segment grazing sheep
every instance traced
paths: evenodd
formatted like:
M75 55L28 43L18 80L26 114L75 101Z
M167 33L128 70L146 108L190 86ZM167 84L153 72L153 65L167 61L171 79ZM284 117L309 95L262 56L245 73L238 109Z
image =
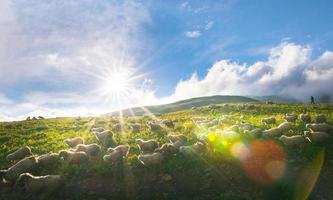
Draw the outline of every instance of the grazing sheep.
M37 160L34 156L30 156L21 160L14 165L9 168L4 175L4 178L9 181L13 181L18 178L20 174L28 172L31 172L37 168Z
M288 137L289 136L282 135L279 139L284 145L289 146L296 146L306 144L308 142L310 142L302 135L296 135Z
M324 132L318 132L304 131L304 135L309 138L310 141L316 143L322 143L327 142L331 140L331 136L328 133Z
M97 128L92 128L92 131L95 132L103 132L104 130L104 128L102 127L95 127Z
M262 123L267 124L275 124L276 122L276 121L275 117L267 117L269 118L264 118L262 119Z
M185 135L181 134L179 135L169 135L167 136L170 142L174 143L178 141L182 142L183 143L187 142L188 139Z
M64 142L65 143L70 147L73 148L80 144L83 144L83 139L80 137L74 137L76 138L65 139Z
M316 116L316 123L325 123L326 121L326 116L322 114L320 114Z
M162 123L163 124L169 128L173 128L174 126L174 124L172 120L163 120Z
M300 114L299 118L301 118L299 119L305 123L307 123L311 122L311 116L308 114Z
M141 131L141 124L137 123L133 123L135 124L131 124L130 127L131 128L133 133L137 133Z
M121 150L117 150L113 151L103 156L103 161L109 163L117 163L121 162L123 158L123 154Z
M288 122L295 122L297 119L297 115L295 114L287 114L282 118L284 119Z
M89 159L88 154L82 151L75 152L64 150L63 150L59 152L59 156L63 158L66 163L71 164L80 164L87 163Z
M193 155L197 153L201 153L205 150L205 146L206 147L204 143L200 142L196 142L195 144L187 146L182 146L179 148L179 152L185 155Z
M162 153L158 152L155 152L151 154L146 154L140 155L139 154L138 159L143 165L148 166L153 166L161 164L163 160L164 156Z
M281 136L283 132L282 133L281 129L276 127L277 128L273 128L266 130L263 131L263 135L267 137L274 137Z
M285 122L281 123L278 127L281 131L289 131L292 127L293 126L291 122Z
M42 155L41 156L37 158L38 162L38 166L39 165L43 167L47 167L52 166L56 163L60 161L60 157L58 153L50 153Z
M89 156L98 156L100 154L101 150L101 146L97 145L99 144L94 143L93 144L89 144L85 145L86 144L78 144L80 145L76 146L75 151L78 152L82 151L86 153Z
M179 148L183 145L183 142L178 140L173 143L168 143L164 144L159 148L155 150L155 152L159 152L163 153L167 155L171 155L175 154L179 152Z
M263 130L260 128L256 128L252 130L246 130L245 129L244 134L248 134L254 136L256 138L261 137Z
M34 176L29 173L24 173L19 176L19 177L16 182L15 187L23 190L32 196L33 199L47 199L51 194L57 190L65 183L65 179L63 176L59 175Z
M331 125L330 125L326 123L323 123L319 124L306 124L306 128L307 128L314 132L327 132L327 133L331 131L332 129Z
M220 108L220 106L215 104L212 104L208 105L208 108L211 109L216 109Z
M146 125L149 126L147 127L151 129L151 131L156 131L161 129L162 128L160 124L152 122L147 122Z
M145 141L142 139L136 139L135 143L138 145L141 151L154 151L157 147L158 149L158 144L156 140L149 140Z
M112 126L112 131L115 132L120 132L122 129L122 125L119 123L115 124Z
M113 133L111 131L107 130L106 130L102 132L94 132L95 138L99 141L103 143L107 141L108 139L112 139L113 135Z
M130 146L128 145L118 145L117 147L113 148L108 148L107 150L107 154L109 154L115 151L120 151L122 156L127 156L129 152L130 148Z
M28 146L26 146L6 156L6 160L9 161L21 160L22 159L26 157L27 156L28 156L32 155L31 150Z

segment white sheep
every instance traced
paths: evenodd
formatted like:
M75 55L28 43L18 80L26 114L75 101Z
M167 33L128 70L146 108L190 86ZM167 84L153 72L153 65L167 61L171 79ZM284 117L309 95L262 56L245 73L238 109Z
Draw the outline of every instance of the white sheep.
M288 137L289 136L282 135L279 139L284 145L289 146L296 146L306 144L308 142L310 142L302 135L296 135Z
M299 119L305 123L307 123L311 122L311 116L308 114L300 114Z
M306 124L306 128L307 128L314 132L327 132L327 133L331 131L332 129L331 125L326 123L322 123L320 124Z
M278 127L281 131L289 131L293 126L294 125L290 122L285 122L281 123Z
M140 161L143 165L148 166L155 166L161 164L164 158L164 155L162 153L158 152L155 152L151 154L143 154L138 156L139 163Z
M96 156L100 155L101 151L101 146L95 143L91 143L93 144L89 144L85 145L86 144L81 144L77 146L76 145L75 151L78 152L82 151L86 153L89 156Z
M135 143L138 145L141 151L154 151L157 147L158 149L158 144L156 140L148 140L146 141L142 139L136 139Z
M266 130L263 131L263 135L267 137L276 137L281 136L283 132L282 132L280 128L276 127L274 128L273 128Z
M263 131L261 128L255 128L251 130L246 130L245 129L244 134L248 134L253 136L256 137L256 138L261 136Z
M267 124L275 124L276 122L276 121L275 117L267 117L269 118L264 118L260 121L262 121L262 123Z
M174 124L172 120L168 119L167 120L163 120L162 123L163 124L169 128L173 128L174 126Z
M195 144L187 146L182 146L179 148L179 152L182 154L187 155L194 155L198 153L202 153L205 149L205 144L201 142L196 142Z
M42 155L41 156L37 158L38 162L38 166L39 165L43 167L47 167L52 166L56 163L60 161L60 157L58 153L50 153Z
M130 146L128 145L118 145L117 147L113 148L108 148L107 150L107 154L109 154L115 151L120 151L122 156L127 156L129 152L130 148Z
M37 159L33 156L29 156L31 157L27 157L21 160L9 168L8 169L5 173L4 176L5 179L9 181L12 181L18 178L20 174L28 172L31 172L37 168Z
M172 134L167 136L170 142L174 143L178 141L181 141L183 143L187 142L188 138L184 135L182 134L176 135Z
M178 153L180 148L183 144L183 142L181 141L176 141L173 143L166 143L161 146L161 147L156 149L155 152L159 152L163 153L167 155L172 155Z
M287 114L282 118L284 119L288 122L295 122L297 119L297 115L295 114Z
M145 124L147 125L150 130L151 128L151 131L156 131L161 129L162 128L160 124L153 122L150 121Z
M65 179L63 176L59 175L34 176L29 173L24 173L19 176L19 177L16 182L15 187L17 188L24 189L24 191L33 196L32 197L32 198L37 199L47 199L51 194L57 190L65 183Z
M6 160L9 161L21 160L22 159L28 156L32 155L31 150L28 146L26 146L6 156Z
M304 131L304 135L309 138L310 141L316 143L320 143L327 142L331 140L331 137L328 133L324 132L318 132Z
M130 125L130 129L131 128L133 133L136 133L140 132L141 128L141 124L138 123L134 123Z
M321 114L320 114L316 116L316 123L325 123L326 121L327 120L325 115Z
M83 139L80 137L77 137L73 138L65 139L64 142L66 144L70 147L73 148L77 146L79 144L83 144Z
M122 125L119 123L115 124L112 126L112 131L115 132L120 132L122 129Z
M87 163L89 159L88 154L82 151L75 152L64 150L63 150L59 152L59 156L63 158L66 163L71 164L80 164Z
M92 131L95 132L103 132L104 130L104 128L102 127L95 127L97 128L92 128Z
M108 139L112 139L113 135L112 131L108 130L106 130L102 132L94 132L95 138L99 141L103 143L105 143Z
M121 150L117 150L113 151L103 156L103 161L109 163L117 163L121 162L123 158L123 154Z

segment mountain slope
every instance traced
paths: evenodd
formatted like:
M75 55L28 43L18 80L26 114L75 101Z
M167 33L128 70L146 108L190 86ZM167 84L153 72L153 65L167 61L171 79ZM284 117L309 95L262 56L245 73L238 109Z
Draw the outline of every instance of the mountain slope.
M217 96L212 96L193 98L180 101L168 104L152 106L145 106L146 109L153 113L162 113L160 114L179 111L187 109L194 107L206 106L210 104L232 103L258 102L259 101L248 97L238 96L227 96L215 95ZM146 112L140 107L133 107L135 108L130 108L121 110L123 115L126 116L135 115L139 116L145 114ZM115 111L110 113L108 114L110 115L119 115L119 111Z

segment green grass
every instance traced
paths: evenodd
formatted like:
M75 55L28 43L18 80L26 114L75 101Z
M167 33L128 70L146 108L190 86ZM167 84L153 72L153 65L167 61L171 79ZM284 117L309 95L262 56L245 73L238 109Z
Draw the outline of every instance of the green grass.
M254 199L258 198L273 199L293 199L295 184L293 178L297 177L297 172L289 176L284 176L273 184L264 186L252 180L243 169L240 161L231 156L229 147L221 147L217 140L210 142L208 151L202 155L191 157L180 155L171 156L166 159L162 166L146 169L136 160L140 152L134 142L136 138L151 139L156 139L160 145L167 142L167 133L184 134L189 137L188 144L193 144L197 138L210 134L207 129L198 127L192 122L191 117L204 117L210 119L219 118L225 115L232 115L232 119L217 124L216 129L223 130L233 125L243 117L243 121L248 122L258 128L267 129L278 125L263 125L260 119L270 116L275 116L278 124L282 122L284 113L309 113L314 120L315 115L321 113L327 115L329 123L333 122L333 105L272 104L253 103L256 108L250 110L240 109L237 104L212 110L207 107L202 107L198 110L187 110L162 114L159 119L172 119L175 125L173 129L163 129L153 133L146 126L138 133L134 133L127 127L121 132L114 133L113 146L120 144L129 144L131 148L128 159L120 166L111 166L100 161L80 166L68 166L61 163L48 169L41 169L35 172L36 175L55 174L64 174L72 178L83 179L89 177L101 177L100 180L114 180L122 183L114 194L118 195L126 193L128 174L132 174L131 182L139 187L140 195L135 198L150 199L162 198L169 199L177 197L181 194L183 199L201 197L196 199ZM79 136L87 143L97 142L90 131L91 127L103 127L108 130L120 119L104 116L100 117L62 118L46 119L33 121L5 122L0 122L0 169L5 169L13 165L5 160L6 155L25 145L30 146L34 154L39 155L69 148L63 143L63 139ZM288 161L296 159L296 166L302 166L314 159L320 150L325 149L325 161L333 160L333 147L332 143L317 145L311 144L298 148L288 148L281 145L278 140L273 140L286 153ZM302 134L306 129L304 123L297 121L292 130L285 134L291 135ZM146 116L141 117L124 117L124 123L135 122L143 124L152 119ZM259 139L239 133L238 139L248 145ZM167 173L173 177L172 183L162 183L155 178ZM294 164L287 163L286 170L287 175ZM141 188L145 183L147 187ZM103 151L108 147L104 146ZM82 198L79 194L78 199Z

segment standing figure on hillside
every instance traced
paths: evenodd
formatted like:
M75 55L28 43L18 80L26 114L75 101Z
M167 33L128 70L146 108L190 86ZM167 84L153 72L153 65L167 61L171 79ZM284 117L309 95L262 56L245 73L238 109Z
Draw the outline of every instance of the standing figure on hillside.
M315 104L314 98L315 97L311 96L311 104Z

